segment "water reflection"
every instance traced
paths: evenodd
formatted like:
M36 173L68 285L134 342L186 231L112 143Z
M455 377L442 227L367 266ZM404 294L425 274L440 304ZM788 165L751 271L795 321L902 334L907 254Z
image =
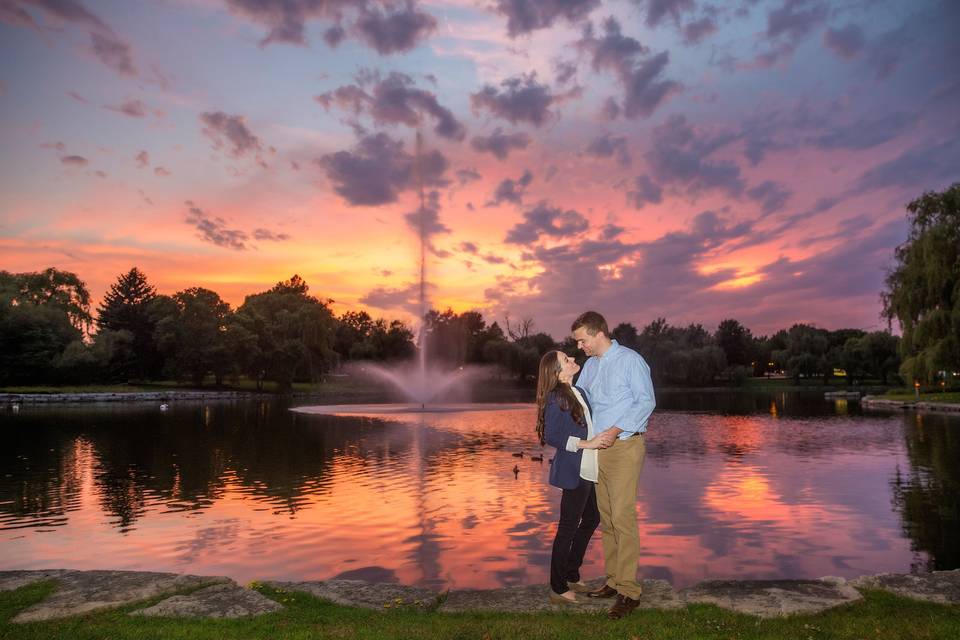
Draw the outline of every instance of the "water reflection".
M35 567L138 568L229 575L238 579L326 579L337 576L432 586L478 587L546 581L559 495L545 483L549 465L522 459L517 477L512 472L515 451L536 451L532 407L499 412L345 417L292 414L282 403L254 402L200 406L178 405L162 414L153 407L79 407L32 409L0 416L7 445L0 450L0 569ZM642 573L682 586L704 578L845 576L920 568L958 568L958 522L957 417L861 416L857 407L785 395L729 398L690 394L691 411L659 411L652 424L638 510L643 548ZM586 576L600 574L602 557L598 535L588 552ZM677 410L680 398L661 403Z
M911 548L918 554L913 566L921 570L948 570L960 567L960 467L956 464L960 456L960 425L955 417L935 414L929 415L915 414L907 418L912 424L904 432L909 464L898 469L892 481L893 503L902 516L904 533L911 541Z

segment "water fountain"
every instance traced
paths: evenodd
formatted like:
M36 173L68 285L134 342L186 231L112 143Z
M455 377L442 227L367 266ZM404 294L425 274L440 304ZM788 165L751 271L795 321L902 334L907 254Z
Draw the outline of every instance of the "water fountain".
M415 362L389 366L365 364L359 370L388 383L402 394L409 402L398 404L332 405L295 407L290 410L304 413L350 415L360 415L392 413L452 412L465 411L487 411L499 409L512 409L528 406L520 404L488 404L466 403L453 404L439 402L447 391L469 383L479 372L462 366L452 371L430 366L427 359L428 347L426 320L429 304L427 293L426 255L428 239L427 224L427 212L421 166L423 136L418 132L416 136L416 160L415 167L418 181L419 197L418 225L420 248L419 295L419 311L421 322L418 334L418 354Z

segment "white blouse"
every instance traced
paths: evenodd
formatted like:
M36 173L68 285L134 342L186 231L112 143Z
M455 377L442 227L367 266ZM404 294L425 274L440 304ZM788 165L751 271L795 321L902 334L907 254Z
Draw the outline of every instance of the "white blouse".
M583 449L580 471L580 477L591 482L598 482L598 449ZM575 387L571 385L571 389L574 395L582 407L585 420L587 424L587 439L591 439L595 436L593 424L589 409L579 390ZM578 444L581 439L574 436L569 436L566 447L567 451L576 453L579 449Z

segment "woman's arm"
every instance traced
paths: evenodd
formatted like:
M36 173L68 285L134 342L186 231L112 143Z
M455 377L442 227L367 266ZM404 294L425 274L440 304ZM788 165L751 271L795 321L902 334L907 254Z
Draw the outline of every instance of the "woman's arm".
M586 428L578 425L573 421L568 412L563 411L556 400L549 400L545 406L544 423L544 433L545 441L550 445L558 449L564 449L573 453L581 449L595 449L603 447L600 437L596 436L590 440L570 434L570 428L565 429L564 425L573 425L579 433L586 435Z

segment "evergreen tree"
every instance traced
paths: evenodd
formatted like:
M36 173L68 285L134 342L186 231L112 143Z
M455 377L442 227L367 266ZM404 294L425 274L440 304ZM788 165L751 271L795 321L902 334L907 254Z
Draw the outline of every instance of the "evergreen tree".
M98 308L97 326L101 329L109 329L115 331L127 330L133 337L133 357L120 367L128 376L144 379L157 377L160 373L162 361L154 339L156 320L151 313L151 303L158 297L154 287L149 284L144 273L134 266L130 271L119 276L116 282L112 285Z

